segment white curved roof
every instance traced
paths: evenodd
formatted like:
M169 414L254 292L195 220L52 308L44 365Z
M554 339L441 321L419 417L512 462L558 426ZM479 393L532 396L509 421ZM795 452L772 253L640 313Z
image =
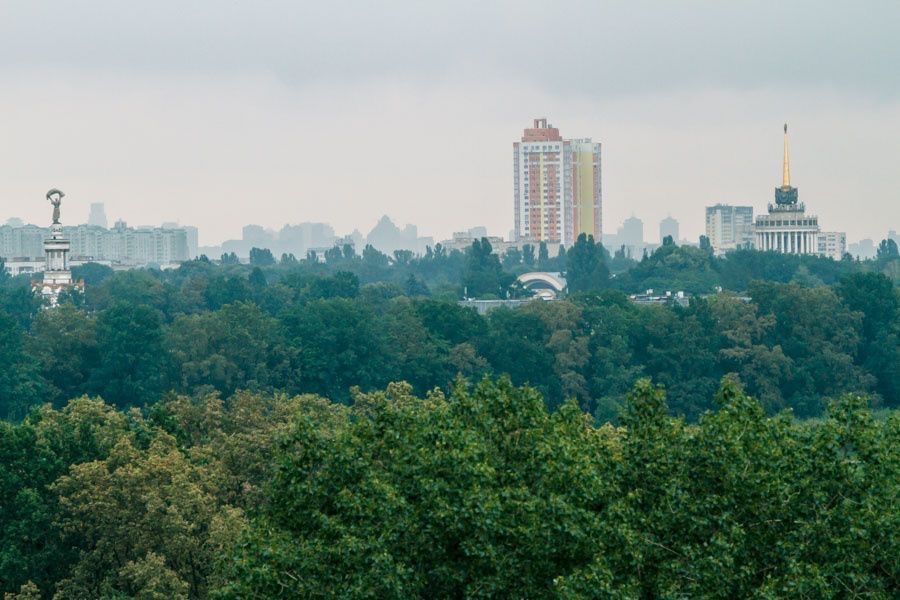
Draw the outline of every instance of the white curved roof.
M559 273L547 272L529 272L521 275L516 279L528 289L537 283L543 283L549 285L558 292L562 292L566 287L567 283L565 278Z

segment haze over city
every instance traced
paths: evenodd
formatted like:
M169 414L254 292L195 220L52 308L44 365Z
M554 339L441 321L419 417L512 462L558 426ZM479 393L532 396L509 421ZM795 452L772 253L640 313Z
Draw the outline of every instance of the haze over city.
M666 3L455 3L334 3L93 3L89 6L6 2L0 10L0 123L2 127L0 213L40 224L47 220L43 191L54 185L67 191L67 215L86 215L90 202L105 202L110 216L140 225L176 220L199 225L201 245L239 236L241 226L251 221L275 229L286 223L327 220L340 232L370 229L383 213L439 239L476 224L505 237L512 228L511 145L534 117L546 116L566 136L588 136L603 143L603 229L609 232L633 213L644 219L649 231L669 213L680 221L683 237L694 239L703 232L702 207L719 202L765 207L780 179L780 126L791 123L794 181L811 210L847 231L848 239L879 238L900 220L896 164L900 134L900 77L886 76L900 61L900 5L799 2L782 4L696 2L678 9Z

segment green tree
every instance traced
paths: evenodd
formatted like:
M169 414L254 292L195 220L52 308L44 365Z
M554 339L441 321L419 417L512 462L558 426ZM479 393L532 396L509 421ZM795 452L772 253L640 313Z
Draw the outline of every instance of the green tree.
M49 490L52 483L67 472L70 465L105 458L118 439L128 431L129 424L126 416L99 401L82 398L71 402L60 412L45 406L32 412L22 424L14 425L0 421L0 485L4 492L0 497L0 592L12 592L30 580L47 593L52 591L56 583L65 578L71 566L78 559L78 548L64 542L58 526L59 507L57 497Z
M699 248L704 251L711 252L712 248L711 243L707 235L701 235L699 238Z
M270 249L253 247L250 251L249 256L249 261L252 266L257 266L261 267L275 265L276 260Z
M547 243L544 241L540 241L538 249L538 256L537 260L538 268L542 270L547 270L547 264L549 260L549 252Z
M11 419L21 419L31 406L42 401L44 397L43 382L36 365L30 357L24 353L24 331L12 318L0 310L0 380L0 418Z
M439 394L422 401L412 397L408 387L392 384L386 393L359 396L350 418L325 431L308 419L300 419L280 447L272 503L244 535L235 560L229 563L221 596L256 597L322 596L347 598L518 597L548 594L556 577L589 559L598 522L590 507L601 505L605 489L599 478L606 456L588 451L594 437L576 408L570 407L551 417L534 391L513 389L508 383L482 383L471 393L458 386L450 403ZM288 587L278 583L282 573L293 574Z
M836 288L837 293L846 307L862 314L862 341L858 362L865 366L877 379L876 389L890 406L900 406L900 293L886 276L874 273L857 273L846 276Z
M578 237L575 243L568 251L566 278L569 291L573 293L598 290L606 286L609 278L609 271L604 260L602 247L594 243L593 236L582 233Z
M268 283L265 274L259 266L253 268L249 276L248 281L249 287L258 292L267 287Z
M280 334L277 321L252 304L239 303L226 306L216 312L178 317L167 333L167 345L176 371L175 378L180 389L188 392L210 386L227 396L239 389L293 389L297 387L298 373L296 352L288 349Z
M368 244L363 248L362 258L363 264L372 268L386 268L390 264L390 260L388 256L380 251L370 244Z
M67 599L105 596L117 592L143 592L143 597L158 597L161 592L183 597L204 597L213 564L216 532L222 529L221 521L240 519L237 515L219 510L206 472L201 467L192 465L176 447L172 437L159 433L146 451L136 447L126 436L119 440L107 459L75 465L52 486L59 496L61 525L67 539L83 548L68 578L59 584L56 597Z
M39 363L43 380L47 382L49 398L58 406L64 402L89 392L88 381L94 369L98 368L99 362L95 317L70 305L61 305L55 309L42 311L34 321L31 334L27 340L28 353Z
M510 247L504 254L502 260L502 265L505 269L512 270L519 266L522 262L522 252L516 247Z
M495 297L502 295L512 281L514 277L503 272L498 256L494 253L491 245L487 237L480 240L475 240L471 246L467 249L466 256L465 270L463 276L463 285L469 297L477 297L485 295L491 295Z
M375 315L370 310L358 303L341 297L327 300L315 300L289 308L279 317L285 329L287 343L298 350L301 377L300 390L308 392L317 393L338 401L349 400L349 390L353 386L369 389L386 383L384 364L385 351L383 346L386 342L376 323Z
M881 241L876 251L876 256L877 260L885 262L899 258L900 258L900 252L896 243L892 238L888 238Z
M862 315L849 310L832 290L826 287L802 288L796 285L757 282L751 285L749 291L762 316L772 315L777 325L766 334L765 342L772 347L779 346L792 362L790 378L783 387L789 404L802 416L819 415L825 397L846 392L859 392L871 390L875 379L856 364L856 359L862 340Z
M91 262L72 267L72 278L75 280L83 280L86 287L93 287L101 284L114 275L114 271L111 267L97 263Z
M531 244L524 244L523 247L522 257L522 261L524 265L530 268L534 266L535 262L535 255L534 246Z
M162 325L158 311L143 305L135 305L122 302L100 313L97 319L97 338L98 366L91 374L87 387L116 406L141 406L156 400L167 386L169 361L164 347Z
M408 250L404 250L395 250L393 254L392 264L397 267L405 267L409 266L411 262L415 255L412 251Z
M410 273L407 278L404 285L404 294L409 297L424 296L430 295L430 291L427 285L421 280L417 278L414 274Z

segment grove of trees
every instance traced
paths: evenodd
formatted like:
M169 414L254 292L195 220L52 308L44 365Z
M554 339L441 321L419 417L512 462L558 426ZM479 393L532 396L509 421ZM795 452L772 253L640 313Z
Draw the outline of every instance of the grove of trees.
M666 244L638 263L582 237L568 252L529 246L500 260L483 239L464 254L435 247L422 257L346 247L299 259L256 250L250 262L194 260L173 271L116 271L92 263L76 270L87 292L64 296L56 309L41 308L25 278L0 277L0 590L11 600L46 598L416 598L895 597L900 589L900 415L900 264L895 245L882 244L877 260L858 262L740 251L716 258L706 249ZM460 297L524 297L514 277L535 268L562 271L570 281L568 297L479 313L458 303ZM687 306L643 306L627 296L649 288L693 294Z
M383 391L355 394L351 407L318 397L238 392L223 402L216 393L191 396L169 395L146 409L122 411L98 399L78 398L59 410L44 405L17 424L0 422L0 586L8 600L47 598L637 598L676 597L733 598L894 598L900 588L900 511L900 412L874 418L863 397L848 394L834 401L819 420L797 420L787 413L768 418L762 406L727 377L715 394L716 411L704 413L693 425L669 416L664 392L645 379L637 382L624 403L619 426L598 425L572 401L551 412L538 391L487 379L473 386L458 382L447 395L438 390L418 398L408 384L391 384Z
M900 402L900 302L896 285L886 274L900 259L863 263L743 251L719 259L702 250L666 244L649 257L612 277L611 260L603 247L584 237L566 254L570 296L555 302L534 301L518 309L500 308L482 316L456 302L465 290L524 295L486 241L476 243L465 256L436 249L424 257L391 259L368 246L359 257L349 247L338 251L331 262L289 259L275 264L265 252L254 252L255 265L216 264L201 258L173 271L114 271L91 264L74 274L86 280L86 294L67 298L55 310L40 310L24 279L5 279L0 286L0 418L22 419L31 407L47 402L57 407L80 395L98 396L118 408L147 406L168 391L191 394L215 391L225 398L239 390L318 394L346 404L354 386L364 391L382 389L392 381L408 381L419 394L438 387L446 391L458 375L477 381L485 375L508 375L515 385L529 384L541 393L551 410L572 398L599 422L614 419L628 389L642 376L666 386L672 412L692 420L712 406L711 398L722 377L734 373L770 415L787 407L803 418L821 415L827 399L849 392L869 394L876 407L894 407ZM723 291L693 296L689 306L640 306L629 301L626 292L657 286L658 278L685 284L670 289L718 287Z

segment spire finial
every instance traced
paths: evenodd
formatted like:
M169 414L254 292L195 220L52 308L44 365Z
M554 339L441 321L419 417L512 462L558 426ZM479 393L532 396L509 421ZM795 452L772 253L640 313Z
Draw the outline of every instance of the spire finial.
M784 148L783 171L783 179L782 188L786 189L790 187L790 164L789 149L787 131L787 122L784 125Z

